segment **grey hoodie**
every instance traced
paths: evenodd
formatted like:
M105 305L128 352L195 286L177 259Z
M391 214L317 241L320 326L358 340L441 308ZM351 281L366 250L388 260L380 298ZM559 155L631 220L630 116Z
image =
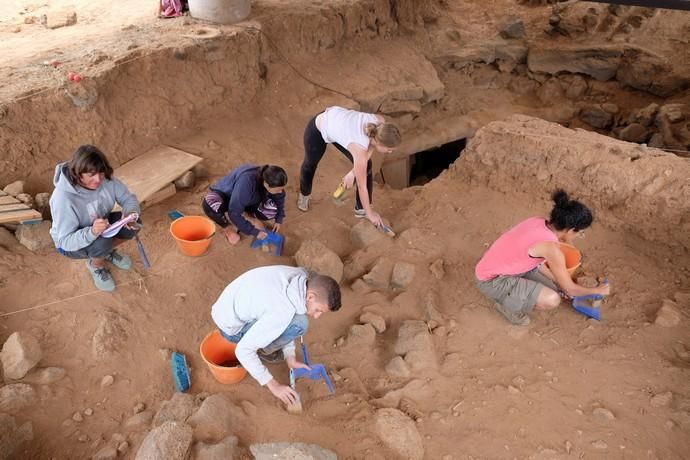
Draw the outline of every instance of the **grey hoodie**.
M227 335L235 335L248 323L255 322L238 343L235 353L239 361L245 368L261 385L265 385L273 378L271 374L261 362L257 354L257 349L265 347L278 338L288 327L295 314L306 314L306 299L308 272L302 268L278 265L255 268L241 275L228 285L212 307L212 317L217 326ZM295 356L295 343L289 343L283 349L285 359Z
M91 231L91 226L95 218L107 218L116 203L120 205L123 210L123 216L134 212L141 213L136 196L130 192L122 182L115 178L104 180L97 190L90 190L71 183L67 173L67 162L56 165L54 179L55 189L50 199L50 207L53 220L50 232L57 248L67 251L76 251L88 246L98 238Z

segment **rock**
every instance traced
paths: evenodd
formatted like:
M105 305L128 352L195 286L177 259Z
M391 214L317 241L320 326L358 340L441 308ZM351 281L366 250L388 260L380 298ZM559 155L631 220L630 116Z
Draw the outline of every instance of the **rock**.
M351 240L354 246L358 248L364 248L387 237L380 231L375 228L372 224L365 219L364 219L351 228Z
M424 321L414 320L403 321L398 332L398 337L394 346L395 353L405 357L405 362L410 366L412 371L417 371L429 368L433 368L437 367L437 359L432 336L427 325Z
M94 410L90 408L86 408L85 410L84 408L84 415L89 416L93 415Z
M685 118L683 109L685 108L685 104L675 103L673 104L666 104L662 106L659 110L659 114L666 115L670 123L676 123L684 120Z
M63 11L52 11L49 15L45 14L41 16L41 22L46 28L51 29L55 29L75 25L77 22L77 16L76 12L68 10Z
M602 105L601 103L601 108L608 113L613 114L615 114L619 112L619 108L616 104L610 103L603 103Z
M418 114L421 110L422 107L420 102L416 100L385 100L381 105L378 111L385 114L402 114L407 113Z
M589 75L599 81L606 81L611 79L615 76L621 62L622 51L614 48L580 47L560 47L549 48L533 47L529 49L527 60L528 69L533 72L540 72L555 75L565 72Z
M374 343L376 338L376 332L374 328L371 324L365 324L363 325L352 325L349 330L347 338L347 343L350 344L365 345L369 345Z
M107 446L100 449L92 458L92 460L113 460L117 458L118 453L116 448L111 446Z
M584 108L580 113L579 118L584 122L595 128L602 129L606 129L610 127L613 121L613 118L611 114L600 108L595 106L590 106L592 107Z
M133 408L133 414L137 414L142 412L144 411L146 407L144 403L138 402Z
M4 187L3 191L8 194L15 197L20 194L24 193L24 189L25 183L24 181L19 180L14 182L13 182Z
M445 275L444 263L444 259L438 259L434 261L434 262L430 264L429 268L430 272L439 280L442 280Z
M33 208L34 206L34 202L33 197L29 194L25 193L21 193L16 196L17 201L18 200L29 207Z
M35 368L28 372L25 377L21 379L22 383L36 384L41 385L48 385L56 382L62 379L66 374L65 369L57 367L49 367L45 368Z
M0 359L2 363L5 378L16 380L23 378L42 358L42 352L38 340L33 336L26 332L15 332L8 337L0 352Z
M607 449L608 447L607 443L602 440L596 440L591 443L592 447L593 447L596 449L601 449L599 450Z
M660 393L653 396L650 400L650 405L653 407L665 407L670 405L673 399L673 393L669 391L668 392Z
M567 98L576 100L581 98L587 92L588 88L587 81L582 77L576 74L572 79L570 83L565 92Z
M439 301L437 292L430 290L425 293L423 301L424 309L424 313L423 320L429 324L439 325L445 322L445 319L441 312L439 311L437 306Z
M16 232L16 236L20 244L32 251L37 251L45 249L53 249L55 244L50 234L51 222L44 220L36 223L24 224L20 224Z
M516 17L510 17L503 22L499 27L499 33L502 38L509 39L513 39L522 38L525 33L525 29L523 21Z
M241 408L230 401L223 395L217 394L210 396L204 400L197 412L187 419L187 423L194 429L194 438L198 440L205 441L217 442L236 432L237 427L245 425L249 423L250 419L246 416Z
M153 421L153 426L156 427L161 425L167 421L172 421L185 422L189 416L191 416L195 408L195 401L192 395L185 393L175 392L170 400L163 402L160 408L156 414Z
M89 439L88 435L83 434L78 437L78 441L84 443L89 441Z
M195 184L196 176L194 172L190 170L185 173L173 182L177 190L183 190L192 188Z
M391 261L385 258L379 258L370 271L361 278L372 287L378 289L387 289L390 285L390 281L393 269Z
M154 415L152 411L144 411L134 415L130 417L124 422L123 426L126 430L131 431L143 431L147 430L151 426L151 422Z
M342 280L344 267L343 263L338 255L319 241L315 240L308 240L303 242L295 255L297 265L324 275L330 276L338 282Z
M619 134L619 138L625 141L638 143L642 143L646 142L650 135L650 131L641 124L637 123L632 123L621 130Z
M179 422L169 421L150 431L142 443L136 455L135 460L183 460L187 459L190 449L192 441L192 429L190 426Z
M198 163L200 164L195 165L191 170L194 174L197 180L198 179L203 179L209 177L209 173L208 168L202 163Z
M660 133L654 133L651 137L647 143L648 146L652 148L664 148L664 144L663 135Z
M217 142L213 140L209 140L208 144L207 142L207 147L212 150L219 150L221 147Z
M14 458L21 458L17 455L25 442L33 440L34 439L32 422L27 422L18 427L15 420L12 416L5 414L0 414L0 459L7 460Z
M72 421L73 420L76 422L81 422L83 421L83 417L81 413L79 412L75 412L72 417Z
M356 279L351 286L351 290L359 294L366 294L370 292L372 292L372 288L365 281L361 279Z
M682 75L675 72L675 68L669 63L657 57L644 54L639 54L626 59L617 70L616 78L623 86L648 92L657 96L664 97L668 97L686 88L690 82L687 76Z
M116 433L118 432L112 434L111 439L114 442L119 444L120 443L126 441L126 437L120 433Z
M375 431L379 437L387 447L403 458L411 460L422 460L424 457L424 449L422 439L414 422L399 410L390 408L385 408L377 410L375 417Z
M654 324L664 327L673 327L678 325L682 317L681 313L678 308L676 303L668 299L664 299L661 307L658 311L655 319Z
M405 288L413 281L415 274L416 267L412 264L404 262L398 262L394 265L391 277L391 286L394 288Z
M117 312L110 310L101 314L98 320L98 324L92 339L92 353L94 358L99 360L116 353L121 345L126 339L128 335L125 326L125 319Z
M647 106L638 110L631 115L631 122L635 122L640 124L645 127L649 127L653 122L659 109L659 105L655 103L652 103Z
M117 452L120 454L124 454L129 448L129 443L126 441L122 441L124 442L119 443L117 447Z
M0 413L15 414L26 407L36 403L36 392L30 385L22 383L16 383L0 387Z
M235 457L237 449L238 441L237 437L233 436L228 436L220 442L216 444L209 444L202 442L197 442L193 448L193 456L194 460L231 460Z
M23 249L17 240L14 234L6 228L0 226L0 250L4 250L13 252L17 252Z
M402 357L396 356L385 366L385 370L390 376L398 378L408 378L411 374L410 370L408 366Z
M101 380L101 387L104 388L110 386L114 383L114 377L111 375L105 375Z
M616 418L614 414L608 409L601 407L600 407L593 409L592 414L596 417L607 420L615 420Z
M364 324L369 324L375 329L377 333L383 333L386 329L386 323L384 318L380 316L373 313L368 312L360 315L359 321Z
M269 443L251 444L250 450L256 460L336 460L338 456L333 452L314 444L279 442Z
M557 78L550 78L537 89L536 94L539 99L544 105L549 106L562 103L564 93L561 84Z

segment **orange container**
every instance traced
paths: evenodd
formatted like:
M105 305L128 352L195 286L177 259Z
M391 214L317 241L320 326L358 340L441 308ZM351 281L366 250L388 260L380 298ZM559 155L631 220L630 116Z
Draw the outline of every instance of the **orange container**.
M214 222L207 218L202 216L183 216L173 221L170 226L170 231L182 253L189 256L199 256L203 254L207 251L215 231L215 226Z
M224 384L231 384L239 382L247 375L247 370L238 363L235 353L236 346L237 345L224 339L217 329L207 334L200 345L200 353L202 358L217 381Z
M580 267L582 259L582 255L579 249L572 245L566 243L560 242L560 248L565 257L566 261L566 268L568 272L572 277L577 269Z

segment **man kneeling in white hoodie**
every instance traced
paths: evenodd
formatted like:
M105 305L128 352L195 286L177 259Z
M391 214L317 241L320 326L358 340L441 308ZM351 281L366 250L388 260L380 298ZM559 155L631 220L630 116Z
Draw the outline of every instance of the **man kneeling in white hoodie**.
M225 339L237 345L236 356L244 368L263 386L267 386L274 396L287 404L295 403L298 395L291 387L278 383L261 361L273 363L285 360L289 368L310 368L305 364L296 360L294 340L306 333L309 323L308 318L318 319L324 312L340 310L341 296L339 284L331 277L308 272L303 268L279 265L255 268L244 273L229 284L212 307L212 318Z

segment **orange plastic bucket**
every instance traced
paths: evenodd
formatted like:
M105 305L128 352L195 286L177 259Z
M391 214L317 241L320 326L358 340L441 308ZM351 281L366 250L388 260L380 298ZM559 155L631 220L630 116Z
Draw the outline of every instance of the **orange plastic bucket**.
M183 216L173 221L170 226L170 232L175 240L181 252L186 255L191 256L199 256L205 253L210 245L211 239L215 232L215 226L214 222L207 218L202 216Z
M576 247L566 243L560 242L560 248L565 257L566 261L566 268L568 272L572 277L577 269L580 267L582 259L582 255L579 249L576 248Z
M207 334L200 345L200 353L202 358L217 381L224 384L230 384L240 382L247 374L247 370L238 363L235 353L236 346L237 345L224 339L217 329Z

